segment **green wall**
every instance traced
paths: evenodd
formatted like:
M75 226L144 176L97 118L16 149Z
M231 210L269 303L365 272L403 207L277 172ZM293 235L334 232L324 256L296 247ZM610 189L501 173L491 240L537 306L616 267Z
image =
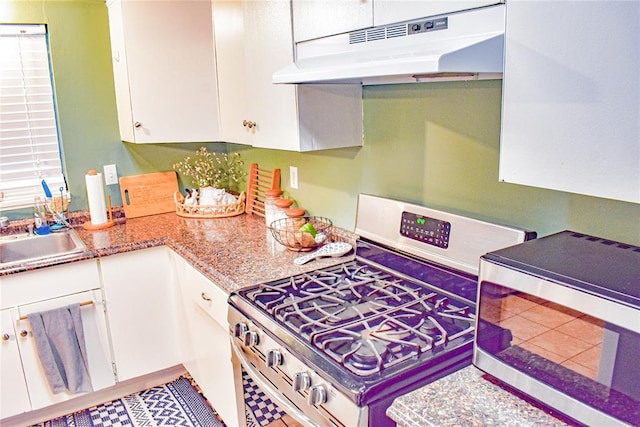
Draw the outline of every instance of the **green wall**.
M479 218L535 230L541 235L568 229L640 245L640 205L497 182L500 118L501 81L481 81L364 87L365 143L363 147L308 153L298 153L251 148L232 144L216 143L206 144L211 151L240 151L246 164L257 162L263 169L282 168L282 183L288 194L312 214L330 217L340 226L353 230L357 194L361 192L393 197L467 214ZM83 173L110 163L116 163L120 176L172 169L172 164L195 151L201 144L163 144L141 145L121 143L118 133L110 54L107 13L104 1L91 0L57 1L0 1L0 22L44 22L49 24L53 66L67 174L73 196L72 210L87 209ZM297 190L288 189L289 165L298 166L300 184ZM116 205L121 204L118 186L108 186L108 192Z

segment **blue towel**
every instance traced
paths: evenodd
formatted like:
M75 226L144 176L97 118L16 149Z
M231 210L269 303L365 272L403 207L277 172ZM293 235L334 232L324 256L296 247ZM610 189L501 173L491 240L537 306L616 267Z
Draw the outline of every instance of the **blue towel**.
M38 355L52 392L56 394L65 391L72 393L89 392L93 390L90 378L82 321L79 303L39 313L32 313L27 316L30 323L35 342Z

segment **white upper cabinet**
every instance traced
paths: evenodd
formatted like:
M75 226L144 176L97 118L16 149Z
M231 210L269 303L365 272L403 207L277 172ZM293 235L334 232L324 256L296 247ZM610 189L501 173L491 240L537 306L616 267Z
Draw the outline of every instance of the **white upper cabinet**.
M139 143L176 142L203 142L219 140L219 125L215 55L210 0L114 0L108 2L116 97L121 138L125 141Z
M294 41L298 42L331 35L343 33L373 26L373 0L293 0L292 5Z
M507 4L505 67L503 82L503 103L499 177L503 181L636 203L640 201L640 1L552 2L509 0Z
M454 2L450 0L425 0L421 1L411 0L292 0L294 41L299 42L326 36L355 31L361 29L447 13L501 3L501 0L458 0Z
M498 0L425 0L421 1L411 0L374 0L374 26L386 25L397 22L419 18L451 13L495 4L504 3L504 1Z
M355 146L362 146L362 88L358 85L276 85L272 83L272 73L292 63L293 57L292 25L290 4L288 0L248 1L214 2L214 24L216 36L221 128L222 140L247 144L257 147L297 151L306 151Z

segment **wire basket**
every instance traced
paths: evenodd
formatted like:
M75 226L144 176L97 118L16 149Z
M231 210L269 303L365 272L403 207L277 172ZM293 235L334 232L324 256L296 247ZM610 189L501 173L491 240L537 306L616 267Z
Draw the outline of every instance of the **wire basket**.
M272 222L269 227L276 241L290 250L299 252L310 251L329 240L329 231L332 226L332 221L328 218L313 216L308 217L284 218ZM308 223L312 224L316 231L315 237L309 232L300 229Z

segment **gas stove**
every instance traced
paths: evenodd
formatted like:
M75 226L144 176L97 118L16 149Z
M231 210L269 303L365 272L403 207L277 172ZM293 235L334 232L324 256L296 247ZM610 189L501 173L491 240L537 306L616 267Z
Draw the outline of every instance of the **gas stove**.
M518 243L531 237L529 233L407 203L365 195L359 195L356 231L362 238L357 242L355 259L333 266L249 287L231 295L229 317L234 352L249 374L292 416L307 425L334 426L369 426L394 425L383 413L394 398L451 373L471 363L475 321L478 258L488 251Z

